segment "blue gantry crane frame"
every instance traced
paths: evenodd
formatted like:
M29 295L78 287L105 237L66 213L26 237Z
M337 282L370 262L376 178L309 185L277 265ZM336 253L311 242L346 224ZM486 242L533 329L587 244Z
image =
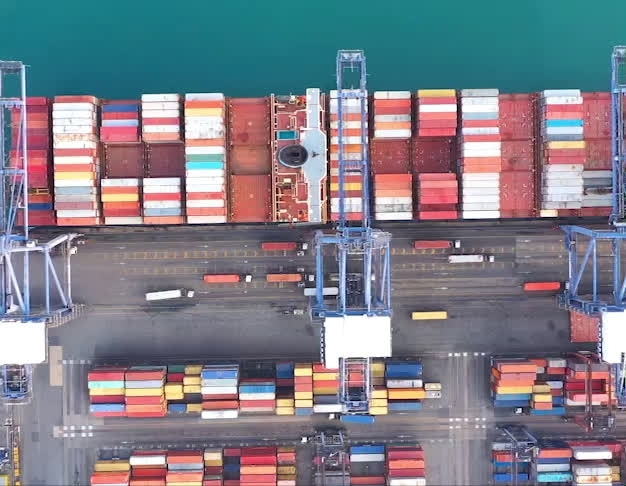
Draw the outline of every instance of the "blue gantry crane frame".
M23 210L20 222L18 216L20 209L28 208L28 161L26 65L19 61L0 61L0 176L2 180L0 187L0 321L20 321L27 325L29 321L46 322L50 325L59 325L73 318L82 307L73 305L71 293L71 267L70 260L72 241L80 235L73 233L58 236L46 243L30 240L28 210ZM32 371L29 364L20 363L12 364L3 363L0 367L0 399L18 402L27 398L31 392L31 381ZM31 255L35 253L44 258L36 263L42 267L44 297L43 310L34 313L31 303ZM52 260L51 253L57 247L62 248L64 272L60 279ZM20 253L24 267L21 275L15 270L14 257ZM53 283L60 301L57 306L52 302L51 289ZM15 96L9 96L11 89L15 92Z
M338 211L337 232L333 235L318 231L315 236L316 258L316 295L312 313L318 318L349 316L391 316L391 267L390 234L371 228L370 199L368 124L368 104L366 58L362 50L340 50L337 56L337 99L339 176L338 181ZM333 247L338 266L339 282L339 294L334 305L326 302L323 295L325 267L324 263L325 251L329 247ZM348 155L346 147L344 115L355 110L358 105L360 116L360 155L356 160ZM361 217L359 221L349 221L347 214L346 180L349 175L360 175L362 183ZM349 70L359 76L359 88L345 87L344 73Z
M622 266L621 251L623 242L626 238L625 206L626 202L626 183L624 171L626 160L626 150L624 138L624 98L626 94L626 47L618 46L613 49L611 66L612 76L611 88L612 104L612 155L613 207L609 222L612 227L605 230L595 230L578 226L561 226L566 235L565 245L569 255L569 282L559 300L564 307L589 315L596 315L602 312L620 312L626 309L626 276ZM606 293L606 284L601 288L602 282L598 259L600 241L607 241L611 243L613 264L612 271L611 294L610 299L602 296ZM583 278L589 271L591 275L591 293L581 293L581 285ZM579 255L581 244L585 245L584 254Z

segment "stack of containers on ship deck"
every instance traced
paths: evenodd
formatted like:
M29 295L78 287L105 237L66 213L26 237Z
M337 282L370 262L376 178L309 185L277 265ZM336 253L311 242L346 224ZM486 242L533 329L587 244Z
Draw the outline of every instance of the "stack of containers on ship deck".
M313 412L313 371L312 364L308 363L296 363L294 369L294 386L295 408L295 414L300 416L311 415Z
M129 460L131 467L131 481L130 486L134 486L138 484L143 484L148 481L155 486L166 486L167 466L167 452L162 450L136 450L132 452Z
M456 91L453 89L425 89L417 91L417 106L418 110L417 123L417 131L418 137L452 137L456 136L457 126L457 104Z
M582 93L583 100L584 132L586 156L583 172L583 195L581 216L608 216L612 209L612 194L611 131L612 123L611 116L612 106L611 93Z
M371 374L371 381L372 387L369 414L373 415L388 415L388 392L385 383L385 362L382 360L373 360L370 370Z
M553 483L557 484L564 483L568 483L572 481L571 465L572 451L568 444L560 440L541 440L538 444L537 450L534 461L534 467L538 483L542 484L547 483Z
M374 139L409 139L412 133L411 120L411 93L408 91L378 91L374 93Z
M295 447L278 447L277 454L277 486L296 486L297 473L296 460L297 459Z
M495 359L493 363L491 374L491 383L492 395L494 399L493 405L495 408L520 407L526 408L531 406L531 401L533 397L533 386L537 377L537 365L533 362L529 360L505 359Z
M363 159L364 149L363 142L368 135L366 126L363 134L361 108L361 99L348 99L343 101L342 107L343 123L343 153L344 161L349 168L359 167L358 161ZM338 93L333 89L330 93L330 184L331 206L331 221L338 221L340 209L339 198L339 166ZM359 221L363 216L363 174L361 169L351 173L347 171L344 180L344 210L346 214L346 219L350 221ZM368 103L366 99L365 104L366 111Z
M242 378L239 383L239 409L241 413L257 413L274 414L276 406L276 381L263 378Z
M462 193L461 202L463 219L492 219L500 217L500 174L502 166L501 138L499 124L499 91L495 89L468 89L461 91L461 116L462 124L459 138L460 146L460 152L459 169L462 174Z
M386 486L385 471L386 473L385 448L384 444L370 444L366 445L354 445L349 448L350 474L350 485L361 485L365 484L375 486Z
M565 415L565 410L564 405L565 401L564 394L564 381L566 370L566 360L561 358L547 358L545 359L535 359L531 360L538 366L537 371L537 378L533 387L533 406L530 411L531 415Z
M492 454L493 482L496 484L509 483L507 484L530 481L531 462L532 458L531 454L513 454L511 450L511 444L509 441L503 442L497 441L492 443ZM515 478L515 470L517 473Z
M223 450L223 455L224 465L223 470L224 482L224 486L232 484L233 485L238 485L240 480L241 458L241 454L242 450L239 448L228 448Z
M404 446L400 447L392 446L387 447L387 471L388 479L387 486L402 486L410 484L412 486L426 486L425 461L425 455L421 446L417 446L409 447Z
M168 486L202 486L204 474L204 462L202 450L172 450L167 453L167 470L166 481Z
M584 407L586 403L586 383L588 364L581 359L576 357L567 358L567 366L565 386L566 398L565 402L567 406L579 406ZM611 371L611 367L608 363L602 362L593 362L591 365L591 393L592 405L597 406L607 406L610 397L612 402L615 402L615 378Z
M102 367L91 370L88 374L88 385L90 401L90 413L94 416L99 417L126 416L125 393L125 373L127 368L123 367Z
M140 102L132 100L108 100L102 102L102 118L100 132L100 141L105 144L130 143L139 143L141 140L139 124L139 120Z
M586 157L584 135L582 98L580 90L543 90L541 98L541 135L543 143L541 182L541 217L547 217L566 216L572 214L573 209L576 215L582 206L583 192L583 173Z
M255 485L270 486L276 486L277 482L277 447L251 447L241 449L240 466L240 486L251 486Z
M614 472L612 468L613 452L609 447L602 445L596 441L577 442L581 445L574 445L570 443L572 447L573 459L571 468L573 476L573 485L577 486L593 484L595 486L612 486Z
M185 411L197 413L202 412L202 403L203 397L201 393L202 388L201 383L202 379L201 374L203 366L198 364L189 364L184 366L182 379L184 402L186 406Z
M52 115L53 121L54 186L55 208L58 226L82 226L98 225L102 223L99 205L98 182L100 174L98 151L98 129L97 124L98 100L91 96L61 96L54 99Z
M238 418L240 404L238 392L239 378L240 373L238 364L226 364L224 365L208 365L203 367L201 373L201 389L203 404L202 418L207 419L230 418Z
M386 382L388 398L388 409L390 413L399 412L408 412L417 411L422 408L422 401L425 397L425 391L423 387L422 374L423 369L422 364L416 361L392 361L386 362Z
M224 461L222 449L216 448L206 448L203 453L204 469L203 486L223 486L223 481Z
M323 364L313 364L313 391L314 413L340 413L342 410L342 405L339 400L340 384L339 370L325 368Z
M50 137L50 99L42 97L30 97L26 99L27 129L25 136L27 141L28 185L29 200L28 205L28 213L29 225L35 225L52 226L56 224L53 202L53 190L51 166ZM13 126L12 133L11 167L23 168L22 135L20 128L21 124L21 110L13 109L12 122ZM24 219L23 210L19 210L17 217L18 224L23 224Z
M177 94L145 94L141 96L142 122L142 138L144 142L152 143L157 142L169 142L181 140L181 97Z
M418 182L416 186L416 190L418 199L418 206L417 219L424 220L457 219L458 215L459 192L457 175L453 173L422 173L418 175Z
M143 212L145 224L183 224L182 194L181 179L176 177L170 178L143 178Z
M221 93L197 93L185 95L185 133L186 205L187 223L192 224L204 224L225 223L227 219L226 204L227 199L226 186L226 165L225 161L226 149L225 126L225 96Z
M104 224L109 225L139 225L143 223L143 219L141 213L140 190L141 183L140 179L134 178L124 178L122 179L101 179L100 183L101 187L101 192L102 210L104 218Z
M382 221L387 220L411 220L413 217L412 190L412 174L374 174L374 219Z
M276 394L276 415L295 415L294 378L294 363L288 362L280 362L276 364L276 383L277 387Z
M166 415L167 411L167 407L165 401L164 389L166 374L166 366L132 366L125 373L125 392L126 412L128 417L161 417Z

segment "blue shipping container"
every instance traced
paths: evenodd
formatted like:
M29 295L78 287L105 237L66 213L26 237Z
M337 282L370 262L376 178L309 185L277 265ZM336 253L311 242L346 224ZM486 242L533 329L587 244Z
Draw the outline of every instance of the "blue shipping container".
M91 404L90 407L90 413L105 412L125 412L125 404Z
M551 410L541 410L531 409L530 413L531 415L544 416L556 416L565 415L565 408L563 407L555 407Z
M238 370L227 369L219 370L215 369L211 370L203 369L200 376L204 379L236 379L238 376Z
M388 401L388 410L391 412L401 412L405 411L410 412L421 410L423 406L420 401L406 401L398 402Z
M102 120L101 125L103 127L139 127L139 122L138 118L133 120Z
M360 446L350 446L350 454L385 454L385 445L362 445Z
M573 477L571 473L555 472L549 473L537 473L537 482L542 483L550 483L571 482Z
M564 397L553 397L552 403L554 404L552 405L563 406L564 404Z
M172 413L186 413L187 409L187 405L183 403L173 403L168 405L168 411Z
M494 401L493 404L494 408L504 408L525 407L530 407L530 400L508 400L506 401Z
M556 465L561 464L569 464L570 462L570 458L544 458L538 457L536 460L537 464L552 464Z
M308 416L313 414L313 408L309 408L297 407L295 409L295 415L298 416Z
M386 366L386 377L388 378L409 379L413 378L414 379L421 377L423 369L422 364L415 362L409 362L405 363L388 363Z
M545 121L545 128L560 128L579 127L583 127L583 119L575 119L550 120Z
M239 393L249 393L251 394L256 393L275 393L276 389L276 385L239 385Z
M340 420L343 422L350 423L367 424L371 424L375 423L375 417L370 415L341 415Z
M34 211L52 210L54 206L50 203L29 203L28 206L29 210Z
M530 401L532 397L532 394L496 394L495 396L495 400L498 401Z
M203 162L191 161L186 163L186 170L213 170L224 169L224 162Z
M115 113L124 112L139 112L140 104L102 104L102 112L111 112Z

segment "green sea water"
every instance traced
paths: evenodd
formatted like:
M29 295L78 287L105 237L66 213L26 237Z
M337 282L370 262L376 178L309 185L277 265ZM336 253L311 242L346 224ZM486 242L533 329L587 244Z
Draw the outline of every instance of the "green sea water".
M152 92L223 92L232 96L260 96L270 93L302 92L307 87L333 88L336 50L343 48L364 48L368 59L369 90L433 88L499 88L505 92L524 92L550 88L579 88L585 90L608 90L609 78L609 57L613 44L626 43L626 0L466 0L318 0L300 1L278 0L100 0L0 0L0 59L22 60L29 65L29 91L31 95L92 94L106 98L126 98Z

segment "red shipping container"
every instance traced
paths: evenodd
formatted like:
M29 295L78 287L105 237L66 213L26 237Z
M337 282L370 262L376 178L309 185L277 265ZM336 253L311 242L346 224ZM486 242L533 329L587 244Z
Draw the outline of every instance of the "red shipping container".
M421 139L413 140L413 173L416 177L419 173L438 172L449 172L456 169L455 165L456 151L456 140L454 136L447 138Z
M124 483L128 483L130 479L130 472L94 472L91 476L91 485L103 485Z
M241 456L242 452L242 448L225 448L223 451L223 456L226 457L237 457Z
M215 394L211 395L202 395L202 399L205 400L238 400L238 394Z
M583 107L584 139L606 139L611 137L611 128L612 124L611 117L611 96L608 92L583 93Z
M424 451L420 449L410 448L388 448L387 452L387 456L388 460L413 459L424 459Z
M533 169L534 165L534 145L532 140L524 140L522 141L503 141L501 145L502 151L502 171L529 171Z
M585 169L590 170L608 170L612 169L612 151L610 138L605 139L586 140L586 147L584 152L586 158L585 165Z
M438 104L436 105L443 104L457 104L457 99L454 95L449 97L417 97L417 106L421 105Z
M171 117L149 118L142 118L142 126L167 125L180 125L182 120L180 116L175 117Z
M125 375L125 380L129 381L134 380L142 381L147 380L159 380L165 377L166 374L165 371L136 370L137 371L127 371Z
M182 193L145 193L144 191L143 198L144 201L182 201Z
M135 112L102 112L102 121L109 120L139 120L139 111ZM112 128L111 126L107 128Z
M216 400L214 401L208 400L202 402L203 409L208 410L224 410L237 409L239 406L239 402L236 400Z
M148 143L146 146L146 171L144 177L185 177L185 165L184 142L170 142L168 143Z
M203 486L223 486L223 480L221 479L203 479Z
M204 469L204 474L207 475L217 475L222 474L223 470L223 466L206 466L205 464Z
M441 220L458 219L458 211L419 211L417 219L426 220Z
M101 127L100 138L103 143L111 142L140 142L140 132L138 127Z
M600 320L598 317L592 317L576 312L570 311L570 341L574 343L579 342L598 342L599 338Z
M533 217L535 212L535 179L531 172L518 171L512 172L507 172L500 173L500 204L501 216L504 218L526 218Z
M386 484L385 477L383 476L370 476L358 477L352 476L350 479L350 486L371 485L382 485Z
M90 403L95 404L124 403L125 399L125 395L119 395L113 396L109 395L107 396L90 396Z
M388 472L388 476L391 478L406 478L421 477L425 477L425 469L421 468L414 468L410 469L390 469Z
M90 414L94 417L104 418L113 417L124 417L131 416L124 412L94 412Z
M99 104L99 100L95 96L85 95L65 95L61 96L57 96L53 98L53 103L88 103L96 105Z
M160 404L164 402L164 396L155 396L133 397L130 396L125 398L125 403L130 405L135 404Z
M533 138L534 134L534 112L532 99L532 95L528 94L512 94L508 95L499 95L499 111L500 131L503 140L528 140Z
M241 483L250 483L256 484L263 483L261 484L270 483L275 483L276 479L277 479L277 475L273 474L241 474L240 479Z
M167 376L167 382L180 383L182 383L185 375L184 373L168 373Z
M424 469L424 459L396 459L394 460L388 460L388 469L392 470L393 469Z
M242 456L245 456L274 455L277 453L277 448L270 446L261 446L259 447L247 447L242 449Z

